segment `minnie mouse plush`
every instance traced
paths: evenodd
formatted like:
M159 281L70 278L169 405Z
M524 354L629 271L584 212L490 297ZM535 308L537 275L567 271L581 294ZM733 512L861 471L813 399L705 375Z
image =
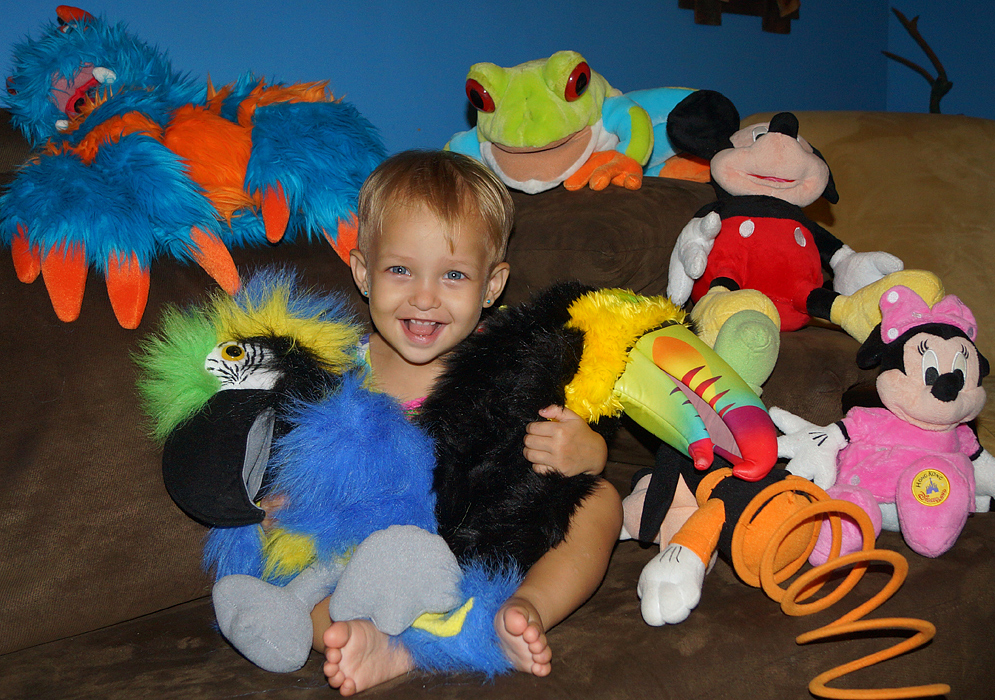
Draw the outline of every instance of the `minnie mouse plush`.
M931 302L943 296L941 283L931 272L903 270L903 261L885 252L857 253L802 213L802 208L822 197L835 204L839 199L829 167L821 154L799 134L799 120L789 111L775 115L770 122L740 128L740 116L730 100L716 91L700 90L685 98L668 116L668 134L674 146L686 153L709 160L717 200L701 209L679 236L670 263L668 294L679 305L690 299L696 304L691 317L698 325L700 336L719 351L751 384L761 384L772 369L777 352L777 330L799 330L815 317L833 321L862 343L879 319L877 302L883 291L899 283L914 288ZM749 308L771 319L765 332L772 337L767 358L735 359L736 349L722 350L720 331L734 315ZM823 287L823 267L834 273L833 290Z
M786 468L793 473L810 479L833 496L856 503L869 513L877 529L900 530L911 549L927 557L937 557L954 544L970 512L988 511L995 492L995 458L981 446L967 423L976 417L987 399L981 381L989 372L989 363L974 345L978 330L973 314L956 296L947 296L931 308L910 288L898 286L888 290L880 300L882 322L861 346L856 359L861 368L881 367L876 389L885 408L853 408L836 424L819 428L781 409L771 408L771 418L787 434L779 439L779 456L792 458ZM844 531L844 552L852 551L854 529Z

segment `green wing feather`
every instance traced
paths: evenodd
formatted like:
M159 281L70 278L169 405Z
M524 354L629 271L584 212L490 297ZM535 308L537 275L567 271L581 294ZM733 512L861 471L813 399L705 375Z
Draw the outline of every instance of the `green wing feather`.
M152 437L159 442L164 441L171 431L197 412L220 388L220 381L204 368L205 359L219 341L215 321L208 313L210 307L206 306L185 310L174 307L167 307L158 331L143 339L133 358L139 369L138 389L145 413L149 416Z

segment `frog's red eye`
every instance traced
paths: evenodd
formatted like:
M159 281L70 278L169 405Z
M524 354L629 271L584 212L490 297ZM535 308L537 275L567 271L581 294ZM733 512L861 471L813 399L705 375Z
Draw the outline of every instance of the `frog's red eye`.
M569 103L578 99L586 92L591 80L591 70L589 66L586 62L580 62L574 69L568 78L564 93L565 98Z
M466 81L466 93L469 100L474 107L480 112L490 113L495 111L495 104L492 98L484 87L476 80L471 78Z

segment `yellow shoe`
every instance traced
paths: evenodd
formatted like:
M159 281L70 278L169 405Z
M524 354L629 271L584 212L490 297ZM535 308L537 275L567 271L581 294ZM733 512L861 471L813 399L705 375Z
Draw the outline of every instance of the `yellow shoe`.
M882 320L879 303L881 296L890 288L897 285L903 285L913 290L931 307L945 295L943 284L934 273L923 270L902 270L890 274L858 290L850 296L839 296L833 302L830 314L830 320L841 327L851 336L862 343Z
M693 306L690 316L695 326L697 335L710 347L714 347L719 332L728 319L738 312L746 310L755 310L771 320L776 328L780 329L780 319L779 314L772 301L761 292L751 289L743 289L732 291L720 286L715 286Z

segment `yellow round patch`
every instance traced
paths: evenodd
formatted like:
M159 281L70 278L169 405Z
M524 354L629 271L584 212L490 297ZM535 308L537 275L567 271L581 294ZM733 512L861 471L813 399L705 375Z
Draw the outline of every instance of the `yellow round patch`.
M928 468L919 472L913 479L911 485L912 495L922 505L933 507L938 506L946 500L950 493L950 483L944 473L936 469Z

